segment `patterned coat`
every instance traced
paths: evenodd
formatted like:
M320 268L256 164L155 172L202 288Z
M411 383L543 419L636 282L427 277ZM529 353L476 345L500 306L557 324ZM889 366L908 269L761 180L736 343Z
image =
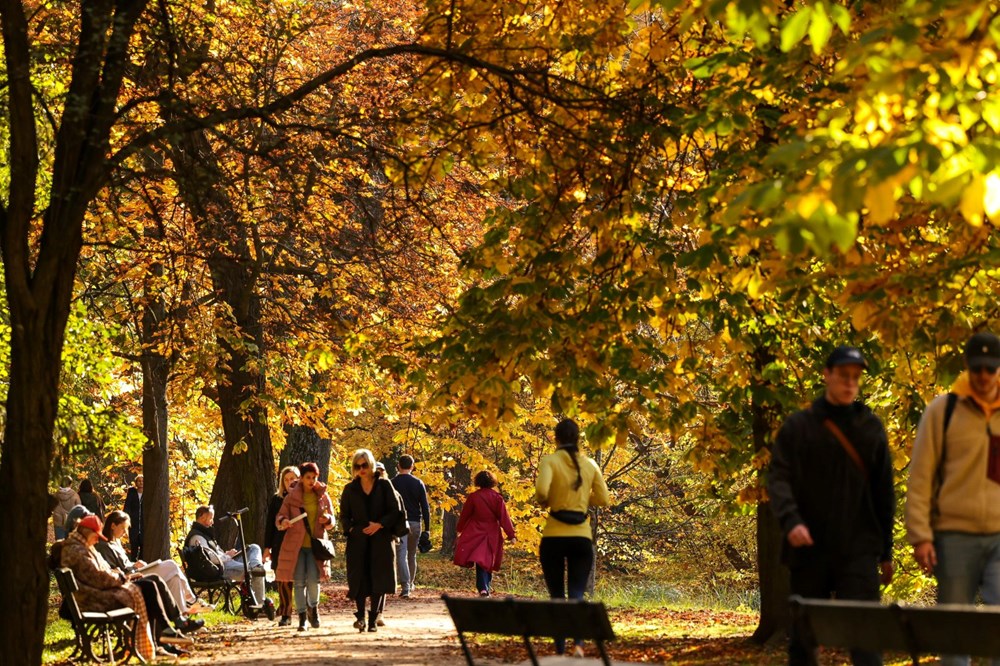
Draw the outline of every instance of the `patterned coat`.
M140 616L136 640L136 648L139 655L148 661L152 659L155 653L146 607L140 590L133 584L124 580L122 575L113 572L107 564L94 549L88 546L84 537L79 532L73 531L65 540L61 554L61 565L72 570L79 588L74 596L81 611L91 611L104 612L124 607L132 608Z
M317 496L319 519L303 519L289 526L282 539L275 575L277 581L294 582L294 572L306 533L306 524L309 524L311 536L326 538L326 529L334 527L332 503L326 491L326 485L317 480L312 491ZM300 480L292 483L277 515L276 523L282 519L291 519L303 513L304 487ZM317 566L323 581L328 578L328 564L317 560Z

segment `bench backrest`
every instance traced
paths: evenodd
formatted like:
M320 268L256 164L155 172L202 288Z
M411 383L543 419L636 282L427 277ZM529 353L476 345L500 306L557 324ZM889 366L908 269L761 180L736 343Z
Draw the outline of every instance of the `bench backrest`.
M54 570L54 574L65 606L68 610L70 615L70 621L74 628L78 625L82 617L82 615L74 594L79 588L74 575L71 569L62 567Z
M572 600L543 600L476 598L462 598L443 595L444 601L459 633L484 633L528 637L571 637L583 640L607 641L614 640L615 636L603 603Z
M923 606L883 605L877 602L809 599L793 596L791 600L793 616L807 636L812 636L817 644L835 647L904 651L912 655L934 653L1000 657L1000 608L958 604Z

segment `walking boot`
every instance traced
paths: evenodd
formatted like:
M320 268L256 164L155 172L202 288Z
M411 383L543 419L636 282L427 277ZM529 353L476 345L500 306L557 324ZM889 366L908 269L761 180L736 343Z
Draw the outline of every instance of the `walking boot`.
M365 632L364 611L355 613L356 620L352 625L361 632Z
M377 632L378 628L377 623L378 614L375 612L369 611L368 618L368 625L367 632Z
M320 628L320 623L318 615L318 610L317 606L308 606L307 611L308 619L311 627L316 628Z
M298 613L299 621L298 631L305 631L306 625L306 620L307 614L305 611L301 611Z

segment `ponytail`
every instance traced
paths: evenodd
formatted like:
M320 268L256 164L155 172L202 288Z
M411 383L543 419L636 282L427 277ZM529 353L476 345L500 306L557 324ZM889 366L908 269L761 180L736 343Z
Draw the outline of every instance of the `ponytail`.
M578 451L578 447L560 447L569 454L577 473L577 478L573 486L574 490L579 490L582 485L582 474L577 455Z
M565 450L570 456L577 473L577 479L574 485L574 490L578 490L582 485L582 475L580 466L577 458L579 437L579 428L575 422L570 419L564 419L557 424L555 431L555 437L559 448Z

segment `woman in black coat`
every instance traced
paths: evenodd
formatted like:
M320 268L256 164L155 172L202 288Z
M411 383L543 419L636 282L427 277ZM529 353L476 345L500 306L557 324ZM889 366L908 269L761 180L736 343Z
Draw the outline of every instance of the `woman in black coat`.
M353 480L345 486L340 501L341 524L346 535L346 562L348 585L348 598L356 600L357 609L354 627L361 631L365 630L364 616L366 599L371 598L367 628L369 632L377 631L378 612L386 594L394 594L396 589L395 549L393 543L393 528L405 519L405 513L400 507L390 482L375 471L375 461L372 451L360 448L352 457Z
M276 494L270 498L265 523L265 531L263 557L265 561L270 560L272 569L276 573L281 546L285 532L277 529L276 524L277 515L288 492L290 484L299 479L299 470L295 465L284 467L279 474ZM276 613L280 616L278 626L290 626L291 615L293 586L291 581L276 580L276 585L279 595L279 605Z

